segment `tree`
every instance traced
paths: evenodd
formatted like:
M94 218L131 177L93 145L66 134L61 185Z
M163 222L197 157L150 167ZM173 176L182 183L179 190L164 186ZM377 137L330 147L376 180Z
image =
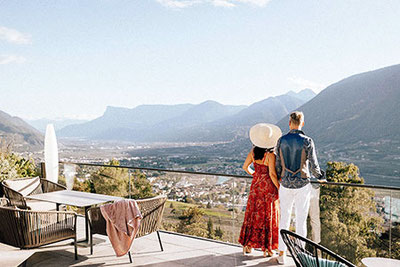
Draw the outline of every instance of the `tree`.
M224 233L223 232L220 226L219 226L215 228L215 235L217 238L218 239L222 239Z
M16 179L22 177L32 177L40 175L36 167L34 161L31 159L26 159L19 155L11 152L8 150L0 150L0 182L6 180L11 179ZM3 191L0 185L0 197L3 196Z
M376 248L379 252L377 256L381 257L390 258L400 259L400 223L394 223L393 227L392 225L391 233L390 234L390 229L388 229L381 235L381 239L383 246L377 246ZM389 247L391 247L391 253L389 253ZM389 245L389 242L390 237L391 235L391 241Z
M124 168L112 167L101 167L98 171L93 174L90 180L92 181L94 188L90 191L94 191L98 193L103 194L124 197L129 197L129 176L128 169ZM130 192L131 197L135 199L139 199L146 198L154 196L152 192L152 187L150 183L147 179L145 175L139 171L135 171L131 176L131 185ZM113 159L106 165L119 166L119 161Z
M78 191L85 192L96 193L93 182L89 179L82 182L78 181L80 180L75 179L73 187L73 190Z
M376 256L376 251L373 247L378 240L383 222L383 219L378 216L375 203L373 199L374 195L374 191L363 188L339 186L330 186L326 185L321 188L320 201L322 237L321 244L338 253L342 256L358 264L363 257ZM328 162L326 172L327 180L331 182L350 183L362 184L365 181L359 175L359 171L357 166L353 164L347 164L343 162Z
M207 228L203 218L204 212L203 210L198 208L199 207L193 206L195 207L190 207L185 210L182 215L178 217L180 221L177 228L177 232L192 235L203 237L207 237L208 235Z
M26 159L19 155L11 152L7 150L3 151L0 151L0 181L11 179L15 179L21 177L33 177L39 175L34 162L32 159Z
M208 238L213 239L214 236L213 231L214 233L213 227L213 223L210 217L209 218L209 219L207 223Z
M138 170L136 170L132 176L131 174L131 181L133 185L131 189L131 197L135 199L140 199L152 197L154 196L151 183L147 180L146 176ZM129 189L129 184L128 186L128 191Z
M127 186L129 181L128 170L124 168L112 167L102 167L92 175L91 180L93 182L94 188L97 193L116 196L122 197L126 197L128 194ZM111 161L105 165L119 166L119 162L113 158Z

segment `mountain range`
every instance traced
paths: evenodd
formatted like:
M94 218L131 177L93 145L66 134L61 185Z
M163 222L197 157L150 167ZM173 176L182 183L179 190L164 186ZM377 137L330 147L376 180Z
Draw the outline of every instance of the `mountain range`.
M0 135L2 144L7 146L11 145L13 150L19 151L28 150L33 148L37 148L43 145L44 136L37 130L21 119L22 118L12 116L0 110Z
M380 140L400 140L400 128L397 121L400 115L400 64L397 65L355 75L342 80L329 86L308 102L298 108L305 114L305 125L304 130L314 137L319 143L326 144L336 143L338 145L342 145L353 144L360 141L365 142L376 142ZM284 118L277 123L283 128L287 127L287 118Z
M69 125L83 123L88 121L86 120L72 119L64 118L50 119L42 118L44 119L29 120L25 120L25 121L39 131L44 134L46 130L47 125L49 124L53 124L56 131L61 129Z
M108 107L102 116L94 120L85 123L67 126L58 131L58 135L64 137L75 137L102 140L118 140L138 142L167 142L230 141L239 136L246 135L249 127L257 122L266 122L275 123L281 118L316 95L311 89L305 89L297 93L292 91L284 95L268 98L248 106L223 105L215 101L206 101L197 105L190 104L170 105L143 105L133 108Z

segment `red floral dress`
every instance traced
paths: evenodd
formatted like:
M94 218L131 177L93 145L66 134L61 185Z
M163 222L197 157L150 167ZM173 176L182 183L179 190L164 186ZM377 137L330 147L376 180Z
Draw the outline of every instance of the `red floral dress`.
M243 246L248 246L254 248L261 248L263 251L268 250L270 251L278 249L279 225L279 203L278 190L272 181L269 175L268 166L260 164L254 163L253 162L255 170L250 190L244 219L240 234L239 241Z

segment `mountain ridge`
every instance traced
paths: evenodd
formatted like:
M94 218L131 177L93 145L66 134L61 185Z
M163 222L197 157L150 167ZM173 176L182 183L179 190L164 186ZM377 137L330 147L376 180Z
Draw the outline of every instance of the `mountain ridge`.
M326 144L333 142L338 142L344 144L356 142L360 140L367 142L371 142L380 138L386 137L391 139L400 138L400 128L395 126L396 120L400 114L400 85L400 64L383 68L354 75L341 80L329 86L308 102L298 108L305 113L305 125L304 130L311 134L319 142ZM278 122L278 126L287 126L287 119L284 118Z
M65 137L78 137L90 139L109 140L119 140L139 142L154 142L163 141L167 142L192 141L221 141L232 140L238 133L246 134L249 126L257 122L269 122L274 123L284 115L305 102L301 98L311 93L315 95L311 90L307 89L300 92L273 97L257 102L250 106L238 105L224 105L211 99L196 105L190 104L166 105L141 105L131 109L108 106L104 114L100 117L86 123L78 125L70 125L58 131L59 135ZM297 94L302 97L296 97Z
M31 149L35 150L42 146L44 138L42 134L19 117L13 116L3 111L0 111L0 134L1 138L7 145L12 144L14 150L19 151L29 150Z

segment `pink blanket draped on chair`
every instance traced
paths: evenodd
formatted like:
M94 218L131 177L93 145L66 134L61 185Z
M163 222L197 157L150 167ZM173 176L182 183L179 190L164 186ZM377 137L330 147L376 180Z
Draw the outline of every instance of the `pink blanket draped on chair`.
M106 221L106 231L117 257L125 255L129 250L139 228L142 217L141 213L135 200L120 200L110 204L102 205L100 209L103 216Z

